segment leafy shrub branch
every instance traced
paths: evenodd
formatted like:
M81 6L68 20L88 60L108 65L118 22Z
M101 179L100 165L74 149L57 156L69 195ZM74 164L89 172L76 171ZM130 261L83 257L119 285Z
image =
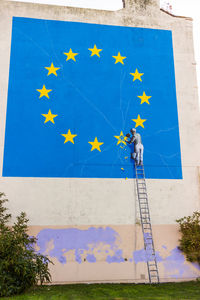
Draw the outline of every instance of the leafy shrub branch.
M180 244L179 249L186 255L186 259L191 262L197 262L200 266L200 212L194 212L192 216L184 217L180 219L176 220L176 222L180 224L181 239L179 240Z
M16 221L13 226L9 226L12 215L8 213L5 204L8 201L5 197L4 193L0 193L0 296L8 296L20 293L29 288L39 283L41 284L52 281L48 266L51 261L46 256L36 253L34 247L36 243L36 238L27 234L28 226L27 227L28 220L25 213L23 212L18 216Z

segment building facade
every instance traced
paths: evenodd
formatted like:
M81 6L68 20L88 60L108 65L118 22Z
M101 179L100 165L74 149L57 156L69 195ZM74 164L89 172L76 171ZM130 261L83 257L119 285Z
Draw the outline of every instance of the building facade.
M199 278L200 270L196 264L188 263L178 248L179 233L176 219L189 215L200 209L199 136L200 125L196 69L193 46L192 19L172 16L160 10L158 1L137 1L127 0L123 9L115 12L34 4L8 1L1 1L0 6L0 86L1 98L0 121L0 164L1 168L0 189L9 199L9 207L14 217L24 210L28 215L31 235L38 237L37 251L48 255L54 264L51 268L53 283L104 282L148 282L147 266L140 221L133 162L129 159L131 150L126 143L125 134L133 127L141 134L144 146L144 163L156 254L161 282Z

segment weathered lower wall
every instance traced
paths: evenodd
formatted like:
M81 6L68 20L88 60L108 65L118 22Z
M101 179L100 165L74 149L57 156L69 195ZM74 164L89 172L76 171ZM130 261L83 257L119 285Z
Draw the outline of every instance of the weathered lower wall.
M148 282L146 258L143 246L143 239L140 225L114 225L101 226L48 226L31 226L30 233L38 237L38 246L37 250L50 256L54 264L51 268L54 283L87 282ZM178 239L178 229L176 225L155 225L153 228L159 273L162 282L193 279L199 276L200 269L197 264L187 263L184 257L177 247Z
M9 206L14 217L21 211L26 211L30 220L30 233L38 236L38 250L50 255L56 265L51 267L53 275L53 282L62 282L125 281L147 281L147 270L144 262L143 243L140 225L134 225L138 220L138 212L135 183L133 179L109 179L35 178L14 178L0 177L0 191L5 192L10 201ZM1 97L0 114L0 169L2 171L7 100L7 93L9 73L10 51L12 20L13 16L102 24L163 29L172 30L175 65L177 99L182 160L183 180L156 180L148 179L147 183L155 244L158 257L160 276L162 281L167 281L189 279L199 277L200 272L196 265L186 263L185 259L177 249L179 236L177 227L174 223L176 219L200 209L199 154L199 136L200 124L195 66L192 33L192 20L183 18L176 18L159 11L158 5L143 7L131 5L131 1L127 1L126 9L116 12L105 12L72 8L65 8L0 1L0 93Z

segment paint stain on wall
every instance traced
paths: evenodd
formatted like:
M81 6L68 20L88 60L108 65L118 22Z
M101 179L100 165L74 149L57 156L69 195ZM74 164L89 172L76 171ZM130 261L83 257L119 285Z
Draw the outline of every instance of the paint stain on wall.
M148 253L148 252L145 251L143 247L142 249L134 251L133 254L133 259L136 264L140 262L147 262L147 260L150 260L151 262L152 258ZM160 256L158 251L156 251L156 256L157 262L159 262L163 261L163 258Z
M86 253L86 260L92 263L96 262L95 252L105 252L107 257L106 261L109 263L114 262L119 262L124 261L122 257L122 250L120 250L118 246L120 242L119 234L110 227L103 228L101 227L99 228L91 227L86 230L82 230L74 228L62 229L45 229L41 230L37 236L37 244L39 248L38 252L48 254L51 258L55 258L62 264L66 264L67 260L65 254L73 249L74 253L76 262L81 263L83 262L83 257ZM49 249L49 244L51 246Z
M194 271L188 266L190 265L186 265L185 257L184 256L178 248L176 247L170 251L170 255L167 257L165 259L163 263L165 270L165 271L169 276L174 278L191 277L197 277L194 275ZM196 264L191 264L194 268L195 269L196 267L196 271L200 270L199 266Z
M197 277L197 273L200 269L200 267L196 264L191 264L192 269L186 262L185 258L181 251L176 247L170 251L167 251L168 255L164 257L164 256L160 255L160 252L156 251L156 258L158 263L162 263L166 277L175 278L182 278L186 277L190 278L194 277L195 278ZM147 254L144 249L142 249L133 252L133 257L136 264L140 262L147 262L148 252ZM164 244L162 247L166 250L167 250L167 248Z
M37 236L37 245L39 249L38 252L49 255L51 258L55 258L63 265L67 263L67 261L75 261L80 264L86 261L90 263L96 263L101 255L101 261L105 261L110 264L113 263L126 263L126 261L138 263L145 263L153 258L149 256L148 251L145 251L144 248L134 251L126 260L123 255L123 249L120 249L121 240L119 235L115 230L108 226L109 227L98 227L100 228L91 227L85 230L75 229L77 228L55 229L42 229ZM177 247L173 249L168 249L166 245L162 245L161 251L156 251L156 257L158 264L163 266L166 278L194 278L198 277L200 267L196 264L190 264L186 263L185 257Z

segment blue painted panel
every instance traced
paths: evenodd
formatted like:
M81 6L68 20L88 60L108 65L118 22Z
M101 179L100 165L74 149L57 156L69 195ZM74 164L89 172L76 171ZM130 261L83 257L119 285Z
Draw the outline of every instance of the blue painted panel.
M117 144L121 132L125 135L133 127L137 126L137 130L141 135L144 146L144 163L147 178L174 179L182 179L182 171L176 96L172 40L171 31L112 26L21 18L15 17L13 21L6 127L3 172L3 176L32 177L72 177L105 178L135 178L133 163L130 158L131 147L122 143ZM151 97L147 101L141 104L142 100L138 97L144 94ZM53 64L57 69L54 74L49 74L48 68ZM140 79L133 81L136 68L141 75ZM95 44L100 54L91 56ZM117 56L119 52L124 59L118 62L113 56ZM144 122L138 126L138 114ZM41 91L44 86L48 90L44 96ZM70 59L70 48L76 54ZM71 137L71 141L66 139Z

